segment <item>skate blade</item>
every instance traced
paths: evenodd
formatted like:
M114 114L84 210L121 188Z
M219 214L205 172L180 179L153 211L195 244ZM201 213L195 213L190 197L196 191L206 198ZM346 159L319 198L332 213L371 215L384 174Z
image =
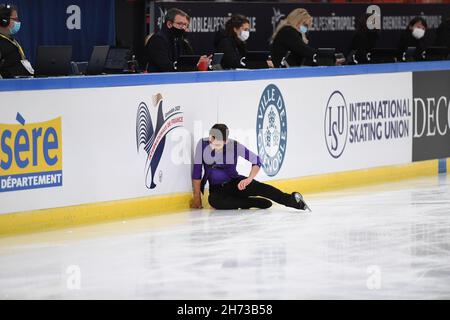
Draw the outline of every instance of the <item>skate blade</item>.
M306 208L309 212L313 212L312 211L309 206L305 203L305 210Z

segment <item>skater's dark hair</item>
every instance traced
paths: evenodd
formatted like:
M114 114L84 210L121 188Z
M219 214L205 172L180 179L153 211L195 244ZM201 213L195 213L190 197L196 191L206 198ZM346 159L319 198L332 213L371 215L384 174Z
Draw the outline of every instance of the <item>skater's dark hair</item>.
M229 131L228 127L224 124L215 124L210 130L210 136L211 136L215 139L221 141L225 141L228 139Z

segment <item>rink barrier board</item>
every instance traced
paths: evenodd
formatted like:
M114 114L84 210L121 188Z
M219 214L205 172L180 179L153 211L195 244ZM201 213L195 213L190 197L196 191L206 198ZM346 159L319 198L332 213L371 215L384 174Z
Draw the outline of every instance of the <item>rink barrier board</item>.
M297 179L278 181L271 183L275 186L289 193L296 191L308 194L337 190L344 188L350 188L382 183L411 179L416 177L425 176L431 176L440 173L439 166L439 160L427 160L429 161L415 162L410 164L404 165L389 166L344 172L309 177L305 177ZM445 160L448 166L450 161Z
M386 64L363 65L330 66L324 67L295 67L287 69L232 70L228 71L200 72L166 73L98 76L72 77L24 79L3 79L0 82L0 92L40 90L71 89L117 87L174 84L218 82L241 81L247 81L277 79L312 78L319 77L393 73L427 71L450 70L450 61L431 61L425 62L385 63Z
M187 193L143 198L96 203L90 204L38 210L11 214L0 215L0 236L5 236L17 234L44 231L49 231L64 228L80 226L112 221L116 221L125 220L130 218L147 217L180 211L188 209L188 205L191 195Z
M152 74L107 76L4 80L0 81L0 91L33 91L57 89L100 88L111 87L129 87L141 85L239 81L246 81L270 79L312 78L319 77L422 71L445 70L450 70L450 61L372 65L262 70L207 72L191 72L179 74ZM190 193L174 193L167 195L101 202L47 209L28 211L21 211L17 213L0 215L0 236L37 231L41 231L122 219L168 213L188 209ZM439 164L439 160L421 162L405 165L408 169L403 169L404 166L376 167L366 170L353 171L275 181L269 182L287 191L299 190L304 193L312 193L389 181L411 178L417 176L434 175L445 166ZM446 159L447 169L450 165ZM206 197L203 202L206 206Z
M439 173L447 173L448 171L448 164L446 159L439 159Z
M104 222L126 220L132 218L146 217L167 214L171 214L182 211L188 212L191 197L191 193L181 193L177 194L91 204L31 211L11 214L0 215L0 237L27 233L47 231L65 228L81 226ZM404 165L390 166L307 177L285 180L275 180L268 183L281 189L286 192L299 191L304 194L311 194L386 182L390 182L409 179L422 176L430 176L437 175L440 170L440 160L427 160L429 161L416 162ZM207 198L207 193L202 198L204 207L208 209ZM450 166L449 159L444 159L448 169Z

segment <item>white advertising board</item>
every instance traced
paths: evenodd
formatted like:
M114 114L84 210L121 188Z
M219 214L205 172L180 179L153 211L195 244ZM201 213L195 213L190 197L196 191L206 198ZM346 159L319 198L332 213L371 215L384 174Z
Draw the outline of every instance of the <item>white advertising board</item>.
M191 191L192 150L198 139L207 135L209 128L216 122L226 123L230 128L231 136L261 155L266 167L257 178L261 180L283 179L411 162L412 142L412 129L411 102L412 96L411 73L388 74L253 81L200 83L101 88L45 90L14 92L0 92L2 110L0 117L0 214L183 192ZM240 162L238 168L242 174L248 174L249 163Z
M254 81L243 85L231 83L222 86L221 93L223 97L219 112L220 120L231 125L231 132L246 129L249 134L255 134L248 140L253 150L257 150L256 126L259 122L261 136L259 148L259 154L268 159L263 179L282 179L400 164L411 162L412 152L412 101L411 73L392 73L394 74L329 77ZM282 124L287 121L287 128Z

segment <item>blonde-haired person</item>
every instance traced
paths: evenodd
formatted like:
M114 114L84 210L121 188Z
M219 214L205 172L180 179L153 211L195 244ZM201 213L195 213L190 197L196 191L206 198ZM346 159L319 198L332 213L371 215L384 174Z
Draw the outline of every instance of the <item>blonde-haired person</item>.
M290 65L301 65L305 58L311 58L318 51L308 45L309 41L306 36L306 34L312 25L312 18L306 9L298 8L292 11L285 19L280 22L271 38L272 45L271 54L273 63L275 67L280 67L283 59L290 50L289 61L288 61Z

